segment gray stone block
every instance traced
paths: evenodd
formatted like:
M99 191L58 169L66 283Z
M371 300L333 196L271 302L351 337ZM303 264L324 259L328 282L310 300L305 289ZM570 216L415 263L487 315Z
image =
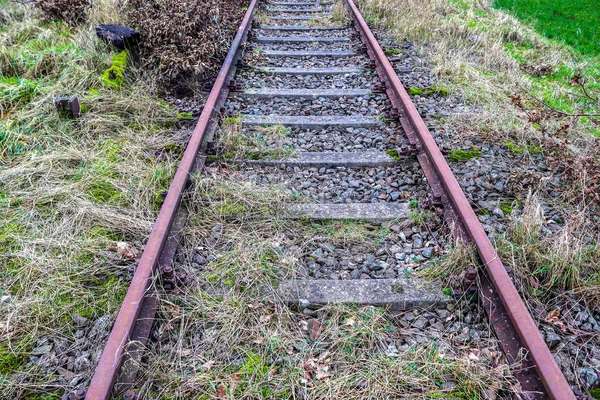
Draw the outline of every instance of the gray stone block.
M445 306L451 301L451 297L442 293L442 289L440 285L413 278L406 277L394 279L337 280L290 280L282 282L271 295L289 305L298 305L301 301L309 307L330 304L346 304L382 306L386 306L394 310L406 310Z

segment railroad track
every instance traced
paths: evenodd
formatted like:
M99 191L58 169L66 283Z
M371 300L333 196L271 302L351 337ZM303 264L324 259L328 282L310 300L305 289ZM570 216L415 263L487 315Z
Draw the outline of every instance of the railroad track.
M203 170L209 146L220 139L214 135L223 111L241 120L243 135L267 126L283 126L293 132L290 139L298 151L290 157L248 160L239 163L240 179L286 185L293 190L305 191L314 202L291 205L287 211L289 218L316 219L352 219L379 222L388 220L401 221L409 218L410 205L402 191L429 197L425 206L440 211L455 236L472 241L482 262L477 276L479 296L509 362L519 361L522 367L514 372L522 387L521 399L575 399L574 395L552 356L482 227L438 147L371 31L352 0L344 1L351 21L331 21L332 4L311 1L273 1L264 5L269 21L253 22L259 0L252 0L218 76L181 161L116 320L85 399L108 399L117 384L119 392L131 386L136 376L136 368L120 368L128 359L139 360L150 333L159 302L151 286L157 273L167 282L186 279L171 267L187 212L180 204L192 173ZM405 309L425 306L444 299L412 287L410 281L391 274L373 279L328 280L320 279L287 281L280 285L280 295L290 303L297 303L301 298L313 303L338 302L383 305ZM318 184L319 175L343 176L343 187L339 190ZM403 176L405 187L385 186L399 180ZM245 68L242 59L254 59L253 68ZM412 290L390 290L398 285ZM374 183L366 190L363 186L369 180Z

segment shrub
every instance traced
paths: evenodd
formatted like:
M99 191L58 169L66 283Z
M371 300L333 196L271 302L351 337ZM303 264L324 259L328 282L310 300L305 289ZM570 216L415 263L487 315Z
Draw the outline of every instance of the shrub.
M83 23L86 19L92 3L91 0L33 0L34 5L42 11L46 19L53 19L62 20L73 26Z
M248 0L198 0L194 1L184 0L132 0L129 15L132 25L141 32L141 57L150 66L157 69L163 81L169 81L194 76L205 78L215 73L219 68L246 10L243 6Z

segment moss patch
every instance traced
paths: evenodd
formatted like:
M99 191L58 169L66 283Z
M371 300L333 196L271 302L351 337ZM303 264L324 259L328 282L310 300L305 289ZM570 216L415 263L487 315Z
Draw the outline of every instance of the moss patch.
M448 159L452 162L463 162L471 159L475 157L481 157L482 154L480 150L476 149L466 150L455 149L457 150L450 150Z
M424 94L424 90L419 88L413 87L412 87L408 89L408 94L411 95L422 95Z
M116 89L121 87L124 82L125 71L126 69L129 57L129 52L125 50L113 56L112 61L112 65L106 70L104 72L102 76L102 80L105 86Z
M517 155L521 155L526 152L532 155L538 155L543 154L543 148L539 146L534 146L526 144L519 145L514 142L510 141L506 145L509 151L513 154Z
M400 161L401 159L399 155L397 150L393 150L387 150L386 153L392 158L397 161Z

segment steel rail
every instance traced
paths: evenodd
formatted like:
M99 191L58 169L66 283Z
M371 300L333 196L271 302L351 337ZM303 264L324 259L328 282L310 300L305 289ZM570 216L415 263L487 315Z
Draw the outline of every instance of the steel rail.
M252 0L239 27L230 49L221 68L181 160L139 262L100 359L85 397L88 400L105 400L109 398L120 370L127 344L133 331L144 300L145 295L150 286L154 272L164 246L169 236L173 222L178 212L183 193L196 166L198 154L208 137L210 128L215 122L218 105L228 95L228 85L243 43L251 26L251 21L258 0Z
M488 275L523 345L527 349L546 392L546 398L561 400L575 399L574 394L552 355L499 257L436 143L391 65L353 0L346 0L356 27L361 34L364 43L372 53L384 76L384 83L400 101L404 115L409 121L428 159L440 178L446 195L447 195L460 222L475 246Z

